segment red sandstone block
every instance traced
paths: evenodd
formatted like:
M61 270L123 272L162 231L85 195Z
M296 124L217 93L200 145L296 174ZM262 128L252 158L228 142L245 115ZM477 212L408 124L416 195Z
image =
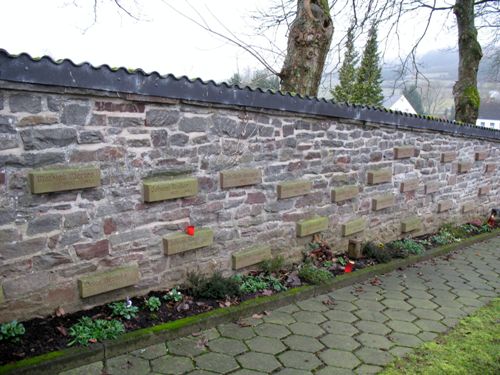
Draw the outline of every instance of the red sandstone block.
M101 258L109 255L109 240L102 240L95 243L87 244L78 244L74 245L75 250L78 257L86 260L96 258Z

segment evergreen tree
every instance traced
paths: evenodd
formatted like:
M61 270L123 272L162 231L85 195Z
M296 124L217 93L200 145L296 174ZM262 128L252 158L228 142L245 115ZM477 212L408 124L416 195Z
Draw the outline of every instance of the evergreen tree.
M230 85L236 85L241 86L243 81L241 76L238 71L237 73L232 74L234 75L226 82Z
M403 94L418 114L423 114L424 112L421 95L418 91L418 87L414 84L404 88L403 93Z
M345 47L346 49L343 62L339 72L339 83L331 92L335 101L340 102L353 102L356 77L356 65L358 62L358 54L354 47L354 42L353 25L348 30L347 35L347 39Z
M382 106L383 97L381 85L382 80L381 69L379 62L379 58L377 40L377 26L373 23L370 29L360 65L357 71L354 95L354 102L360 104L376 106Z

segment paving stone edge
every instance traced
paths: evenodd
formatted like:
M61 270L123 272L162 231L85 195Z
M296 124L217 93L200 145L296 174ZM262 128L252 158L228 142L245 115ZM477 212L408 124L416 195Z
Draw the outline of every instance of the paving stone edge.
M328 283L321 285L313 286L309 285L291 289L275 295L255 298L244 302L236 306L218 309L182 319L127 333L114 340L96 344L88 348L81 347L65 349L22 360L15 363L0 366L0 375L9 374L29 374L52 375L56 373L118 356L129 352L138 349L203 330L260 312L280 307L295 302L303 300L360 282L364 281L374 276L387 273L399 268L406 267L419 262L427 260L500 235L500 228L491 232L478 235L459 242L431 249L423 254L393 261L385 264L380 264L351 273L338 276Z

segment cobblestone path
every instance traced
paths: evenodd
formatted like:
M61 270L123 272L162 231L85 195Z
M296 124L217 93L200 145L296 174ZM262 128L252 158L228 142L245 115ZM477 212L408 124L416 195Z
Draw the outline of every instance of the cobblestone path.
M246 375L271 373L292 375L311 374L376 374L387 363L453 327L459 320L498 295L500 288L500 236L491 240L468 247L451 256L434 259L401 271L395 271L379 277L380 283L375 280L360 283L314 298L282 307L258 318L250 318L236 323L221 325L198 334L139 350L108 360L106 368L108 374L116 375L135 374L231 374ZM61 373L61 375L100 375L103 368L102 361Z

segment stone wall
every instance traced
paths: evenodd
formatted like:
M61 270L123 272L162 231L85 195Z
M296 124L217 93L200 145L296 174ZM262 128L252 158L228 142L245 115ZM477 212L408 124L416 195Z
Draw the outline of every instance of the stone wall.
M63 90L18 84L0 90L0 321L50 314L58 305L70 311L182 283L188 271L212 272L218 268L229 273L275 254L284 254L289 259L298 258L314 233L321 233L338 252L346 250L349 238L386 241L433 231L446 222L464 222L473 217L485 217L491 208L500 204L499 142L426 131L411 131L378 124L232 107L137 96L132 100L112 98L112 94L73 90L73 94L57 94ZM188 223L197 226L194 238L181 234Z

